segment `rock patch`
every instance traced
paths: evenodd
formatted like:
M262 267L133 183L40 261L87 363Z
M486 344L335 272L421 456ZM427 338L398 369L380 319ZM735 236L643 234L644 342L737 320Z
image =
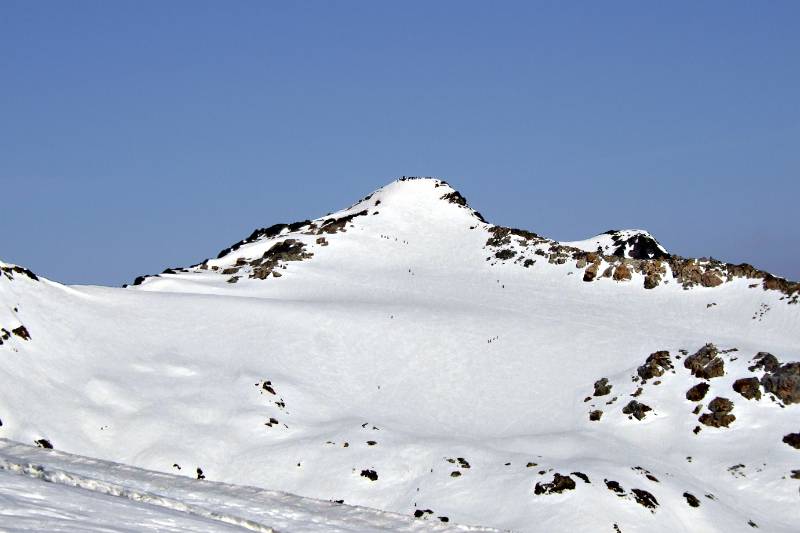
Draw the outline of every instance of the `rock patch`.
M573 479L567 475L565 476L555 472L553 481L549 483L545 483L537 482L534 488L534 494L539 495L545 494L560 493L566 490L575 490L576 485Z

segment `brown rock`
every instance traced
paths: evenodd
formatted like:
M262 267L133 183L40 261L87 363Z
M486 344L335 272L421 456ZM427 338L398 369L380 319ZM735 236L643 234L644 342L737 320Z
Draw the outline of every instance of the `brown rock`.
M758 379L754 377L749 378L742 378L735 381L732 386L733 390L737 392L747 399L751 399L760 400L761 396L760 388Z
M715 272L711 271L705 271L701 276L701 285L705 287L714 287L718 286L722 283L722 279L719 278Z
M703 399L707 393L709 389L709 383L702 382L695 385L689 389L686 393L686 399L690 401L699 401Z
M598 270L598 265L595 263L591 263L586 269L584 273L583 280L585 282L590 282L595 280L597 276Z
M663 375L665 371L673 368L668 351L658 351L651 354L647 359L645 363L637 369L637 374L644 380L650 379L654 377L658 377Z
M552 482L550 483L545 483L537 482L534 489L536 495L556 493L561 493L566 490L575 490L576 485L573 479L569 476L564 476L558 473L556 473Z
M791 433L784 436L782 440L785 443L797 449L800 449L800 433Z
M613 275L613 279L616 281L627 281L631 279L631 274L630 270L627 265L623 264L619 264L615 269Z
M644 404L634 400L632 400L621 410L625 414L631 415L638 420L642 420L646 415L646 413L652 410L652 408Z
M684 367L691 370L692 374L701 379L709 379L724 375L724 362L718 355L718 349L712 344L707 344L697 352L684 360Z
M761 379L761 383L766 392L772 393L777 397L785 404L800 403L800 362L793 362L784 364L773 371L765 374Z

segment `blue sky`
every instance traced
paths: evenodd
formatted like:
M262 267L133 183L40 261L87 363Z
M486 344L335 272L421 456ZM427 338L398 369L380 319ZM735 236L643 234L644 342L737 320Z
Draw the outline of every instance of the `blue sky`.
M318 216L345 206L400 175L434 175L448 180L490 221L529 229L560 240L583 238L611 228L640 227L650 230L670 250L684 256L711 256L733 262L749 262L783 276L800 279L800 225L796 224L800 179L800 2L675 2L124 2L17 2L6 0L0 3L0 257L62 282L119 285L139 275L200 261L262 226Z

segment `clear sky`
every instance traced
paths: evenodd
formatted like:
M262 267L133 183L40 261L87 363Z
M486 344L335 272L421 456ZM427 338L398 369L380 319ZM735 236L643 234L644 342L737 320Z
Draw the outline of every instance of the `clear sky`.
M583 238L613 228L648 228L671 252L753 264L789 278L800 279L800 1L585 2L470 2L60 1L1 1L0 19L0 258L63 282L119 285L143 274L200 261L262 226L314 217L342 208L401 174L446 178L491 222L525 228L562 241Z

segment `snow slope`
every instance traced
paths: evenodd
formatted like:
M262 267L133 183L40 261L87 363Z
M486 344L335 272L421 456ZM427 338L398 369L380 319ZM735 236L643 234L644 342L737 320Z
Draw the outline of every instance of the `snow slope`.
M446 524L425 524L412 518L376 510L299 497L293 495L243 486L236 486L145 470L51 450L44 450L0 438L0 497L4 503L0 514L3 530L76 531L252 531L268 533L275 531L313 532L410 531L489 531L488 529Z
M140 279L129 288L69 287L14 271L0 278L0 329L25 327L29 340L12 333L0 348L0 436L28 443L44 438L59 450L195 478L199 466L208 480L255 486L400 513L430 526L444 516L455 522L526 531L750 531L752 523L767 531L795 531L800 515L798 500L800 453L781 438L800 429L799 407L764 392L760 400L748 400L732 389L735 379L764 376L765 369L748 370L757 352L771 352L783 363L800 359L800 310L794 285L748 267L689 260L623 257L486 223L451 187L436 179L395 181L344 211L294 225L266 228L204 263ZM683 362L710 341L718 347L724 374L706 379L693 376ZM710 427L698 421L716 396L732 399L735 420L726 427ZM650 354L668 350L669 367L644 381L639 370ZM703 381L710 387L702 401L686 400L687 389ZM633 400L650 407L641 420L622 411ZM604 377L612 386L611 393L596 397L594 383ZM545 490L557 475L569 476L560 493ZM603 410L599 420L590 420L590 412Z

